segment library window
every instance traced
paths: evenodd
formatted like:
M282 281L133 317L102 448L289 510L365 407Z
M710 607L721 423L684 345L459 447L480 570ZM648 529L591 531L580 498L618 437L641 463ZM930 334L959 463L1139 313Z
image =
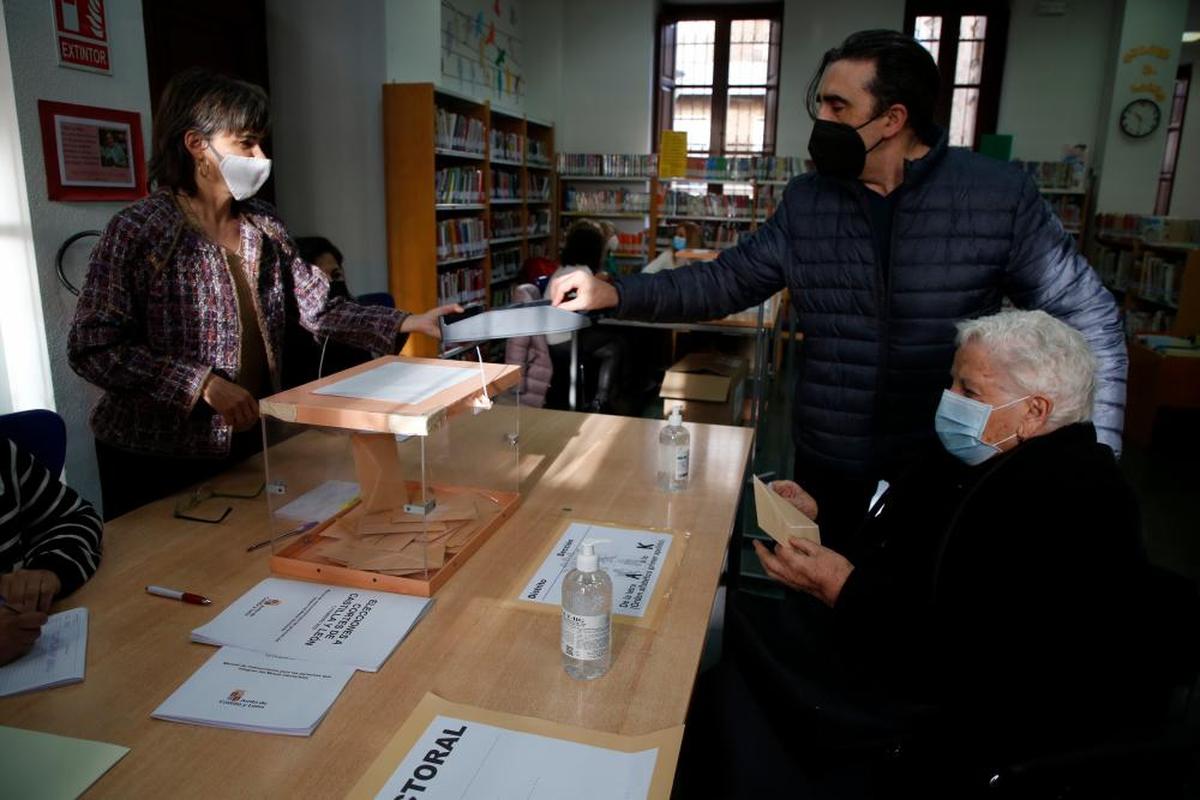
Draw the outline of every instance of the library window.
M1007 10L1003 2L956 3L946 2L908 2L907 30L934 57L943 78L935 120L947 130L950 146L975 148L981 135L995 132L1004 56L1004 42L1007 26Z
M662 130L686 131L689 153L715 155L773 153L778 95L780 16L777 5L765 6L737 6L731 11L716 13L709 11L696 18L664 17L659 29L659 76L656 106L654 141L656 146Z

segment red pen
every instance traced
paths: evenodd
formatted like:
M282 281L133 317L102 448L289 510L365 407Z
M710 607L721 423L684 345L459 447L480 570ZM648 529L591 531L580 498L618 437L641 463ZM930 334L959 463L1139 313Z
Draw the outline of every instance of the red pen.
M190 592L184 592L152 585L145 588L148 594L182 601L186 603L200 605L208 605L212 602L209 598Z

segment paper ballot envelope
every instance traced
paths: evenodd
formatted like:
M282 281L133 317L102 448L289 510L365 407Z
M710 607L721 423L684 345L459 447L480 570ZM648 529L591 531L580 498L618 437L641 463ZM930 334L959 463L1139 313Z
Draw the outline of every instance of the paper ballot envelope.
M774 492L757 477L752 475L758 526L778 543L786 543L790 537L808 540L819 544L821 540L818 525L801 512L787 500Z

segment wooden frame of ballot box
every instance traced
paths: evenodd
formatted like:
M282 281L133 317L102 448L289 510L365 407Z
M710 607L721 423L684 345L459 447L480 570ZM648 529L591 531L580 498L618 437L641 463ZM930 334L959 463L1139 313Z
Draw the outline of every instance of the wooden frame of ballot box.
M287 459L288 448L268 448L265 459L272 537L271 571L289 577L431 597L465 563L516 509L520 501L517 445L518 403L492 403L499 395L515 395L521 368L510 365L387 356L259 401L266 442L303 436L322 441L321 458L297 462ZM331 386L376 370L400 370L401 365L413 366L434 382L432 393L415 402L328 393ZM448 385L430 370L462 370L462 379ZM332 491L336 499L319 502L312 498Z

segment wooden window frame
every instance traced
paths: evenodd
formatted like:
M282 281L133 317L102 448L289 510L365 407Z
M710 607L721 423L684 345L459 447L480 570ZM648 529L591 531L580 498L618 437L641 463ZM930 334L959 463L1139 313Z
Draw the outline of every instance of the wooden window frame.
M672 130L673 118L675 35L674 24L682 21L715 20L710 141L709 155L726 155L725 145L731 25L734 20L767 19L772 21L766 84L738 84L738 86L765 88L765 112L762 155L774 155L777 136L780 52L782 48L783 3L774 2L721 5L667 6L658 17L654 65L656 70L652 122L652 150L657 153L662 130ZM754 155L749 152L736 152L727 155Z
M904 31L909 35L914 35L916 17L921 16L942 16L942 37L939 44L938 66L941 79L934 117L935 122L949 132L951 110L955 81L960 23L962 16L984 15L988 20L984 43L984 59L979 89L979 96L972 149L978 149L981 135L996 133L1006 51L1010 11L1007 0L906 0Z

